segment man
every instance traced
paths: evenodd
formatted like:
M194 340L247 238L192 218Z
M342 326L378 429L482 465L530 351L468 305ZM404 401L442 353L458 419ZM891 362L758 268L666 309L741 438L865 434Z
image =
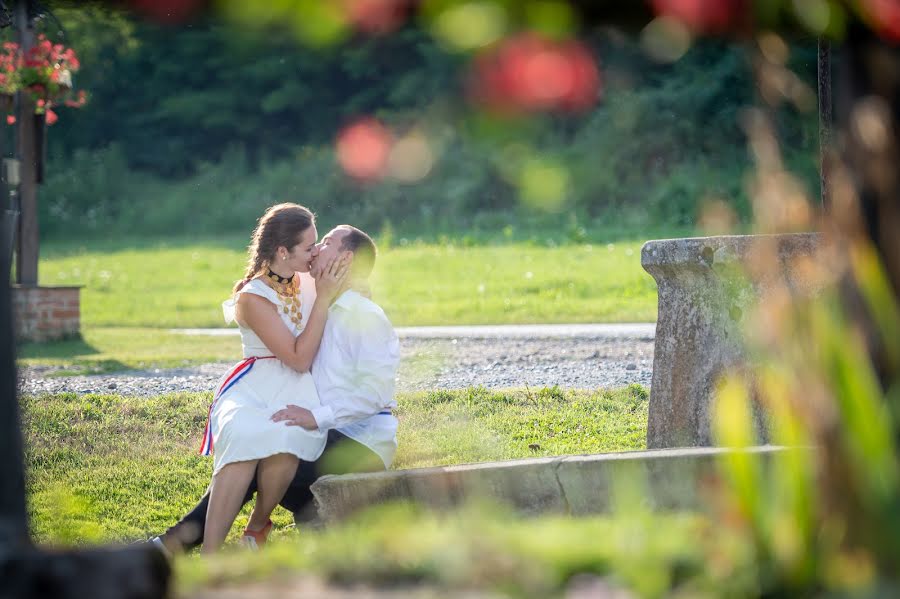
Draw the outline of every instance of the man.
M296 521L308 520L315 512L310 486L322 475L382 470L390 466L397 447L396 436L397 420L390 411L397 405L393 398L395 377L399 360L399 344L395 331L380 307L368 298L368 280L374 266L377 252L374 242L366 233L349 225L340 225L328 233L317 246L318 252L310 266L310 273L314 279L330 260L346 252L351 258L348 288L330 307L321 343L310 370L322 405L311 411L297 406L290 406L273 414L272 419L286 425L327 431L328 437L324 453L315 463L301 462L292 482L280 504L295 514ZM201 545L209 498L208 491L195 508L164 534L151 540L167 553L181 552ZM252 546L264 543L267 531L249 531L243 541ZM301 280L305 304L312 305L307 298L315 291L312 280ZM257 486L254 480L243 502L251 500Z

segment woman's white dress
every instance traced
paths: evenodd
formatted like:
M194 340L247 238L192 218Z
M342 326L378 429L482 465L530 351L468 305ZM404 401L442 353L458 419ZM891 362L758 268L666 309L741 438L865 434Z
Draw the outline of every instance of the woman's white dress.
M321 405L310 372L300 373L277 359L252 330L239 325L244 359L233 368L219 381L209 413L209 424L200 453L214 453L214 475L226 464L240 461L257 460L280 453L291 453L302 460L313 461L321 455L326 441L326 433L307 430L298 426L288 426L283 422L271 422L271 415L290 404L312 409ZM231 299L223 303L226 322L233 322L235 301L240 294L252 293L263 297L275 305L282 320L295 336L300 334L310 310L305 306L303 323L298 327L283 310L283 304L277 292L259 278L249 282Z

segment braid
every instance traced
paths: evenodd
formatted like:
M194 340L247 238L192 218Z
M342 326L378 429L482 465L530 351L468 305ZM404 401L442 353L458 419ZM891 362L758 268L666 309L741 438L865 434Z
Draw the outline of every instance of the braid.
M242 288L261 271L266 262L266 261L255 248L248 262L248 264L243 278L237 282L233 290L234 294Z

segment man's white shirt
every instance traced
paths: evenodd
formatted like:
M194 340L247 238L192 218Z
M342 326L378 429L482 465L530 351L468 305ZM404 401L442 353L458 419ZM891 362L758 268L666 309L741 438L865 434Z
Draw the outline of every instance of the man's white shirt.
M353 290L345 292L330 306L320 346L311 368L311 373L322 405L312 410L320 430L334 429L371 449L381 457L386 467L390 466L397 449L396 435L398 421L390 412L397 406L394 398L395 380L399 363L399 340L389 320L378 305ZM307 315L315 295L314 280L303 275L301 292Z

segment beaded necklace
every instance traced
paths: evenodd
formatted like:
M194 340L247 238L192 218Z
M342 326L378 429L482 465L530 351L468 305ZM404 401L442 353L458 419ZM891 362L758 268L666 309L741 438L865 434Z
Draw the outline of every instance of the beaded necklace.
M299 278L295 275L289 278L281 277L275 273L270 269L268 269L267 276L272 283L273 288L282 301L282 310L284 314L288 314L292 322L299 328L302 323L301 301L299 293Z

